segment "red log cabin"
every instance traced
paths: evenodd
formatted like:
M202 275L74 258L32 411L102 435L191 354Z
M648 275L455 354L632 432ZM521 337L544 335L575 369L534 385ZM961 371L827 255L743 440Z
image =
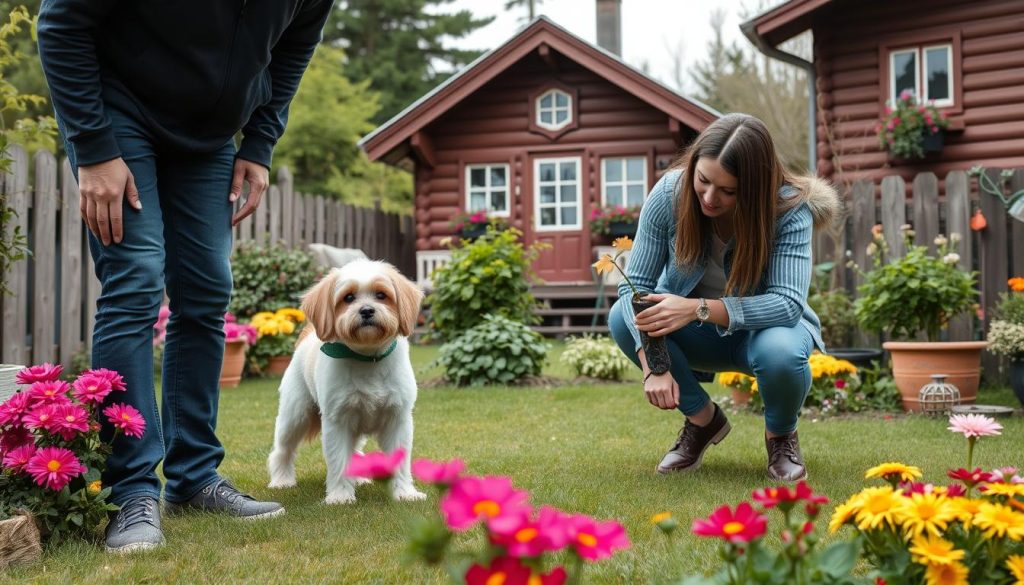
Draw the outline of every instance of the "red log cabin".
M456 233L451 220L457 213L483 209L523 231L527 243L538 241L550 244L535 264L536 273L549 284L593 283L591 267L595 253L589 225L591 210L609 204L639 205L677 152L719 115L713 109L678 94L622 62L618 57L577 37L542 16L504 44L487 53L365 137L360 144L370 158L412 170L415 178L415 212L418 281L426 285L430 269L450 257L441 240Z

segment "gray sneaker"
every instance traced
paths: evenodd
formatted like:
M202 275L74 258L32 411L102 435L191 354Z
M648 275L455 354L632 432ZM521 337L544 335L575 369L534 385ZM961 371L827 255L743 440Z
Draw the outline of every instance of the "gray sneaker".
M117 513L111 513L106 531L106 538L105 545L107 553L127 553L152 549L164 545L164 540L160 525L160 518L157 499L147 496L141 496L129 500L123 504Z
M283 506L276 502L264 502L258 501L252 497L237 490L228 480L221 478L207 485L190 500L180 503L165 502L164 507L165 512L170 515L179 514L188 510L199 510L215 512L223 512L235 517L248 520L268 518L283 514L285 510Z

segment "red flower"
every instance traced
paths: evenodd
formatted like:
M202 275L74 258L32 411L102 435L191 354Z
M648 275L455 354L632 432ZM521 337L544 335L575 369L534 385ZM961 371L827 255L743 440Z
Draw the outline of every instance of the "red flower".
M835 380L834 385L837 389L841 389L845 388L846 384L845 380L841 378Z
M89 428L88 421L88 413L80 406L72 404L54 406L53 414L55 423L54 427L56 432L60 434L65 441L69 441L76 437L80 432L88 432Z
M616 549L625 549L629 547L630 543L623 526L615 521L599 522L585 515L574 515L568 519L567 524L569 536L576 552L582 558L594 561L609 557L613 554Z
M828 497L814 494L805 481L800 481L793 490L786 486L767 488L754 491L752 495L753 499L767 509L780 505L789 504L788 508L800 501L806 501L810 504L817 506L829 503Z
M7 453L12 450L27 444L34 444L34 437L30 430L20 426L18 426L6 430L0 433L0 453Z
M767 523L767 517L756 512L748 502L741 502L736 508L735 512L726 505L722 506L714 511L707 519L697 519L693 521L692 531L695 535L710 537L718 537L733 543L748 542L764 535Z
M25 471L30 474L38 485L47 487L56 491L60 490L73 478L85 473L86 469L72 452L66 449L57 447L47 447L38 450L25 466Z
M954 470L950 470L946 473L949 478L963 482L968 488L972 488L978 484L992 481L992 474L983 471L979 466L972 471L961 468Z
M9 469L15 472L23 471L25 466L38 450L34 444L27 444L11 450L3 457L2 464L5 468Z
M47 363L22 369L16 376L16 383L23 385L28 385L37 382L47 382L56 381L59 377L62 371L62 366Z
M123 378L118 372L104 368L99 368L83 372L83 375L91 375L100 377L106 379L110 384L113 391L126 391L126 385ZM163 313L165 307L161 309L161 316ZM169 309L167 309L168 313L169 316Z
M414 477L425 483L449 486L459 479L459 477L466 467L464 462L458 459L445 462L436 462L425 459L418 459L412 463L411 469Z
M126 436L135 437L142 437L147 423L139 411L130 405L124 404L114 404L103 410L103 414L107 416L108 420L114 427L123 431Z
M477 564L472 565L465 574L465 581L467 585L529 585L531 574L531 570L523 565L518 559L506 556L495 558L487 567Z
M75 380L73 394L78 400L85 404L101 404L106 397L113 389L113 385L108 377L93 373L85 373Z
M15 425L20 425L22 416L27 412L30 404L31 393L27 391L22 391L14 394L6 401L0 405L0 426Z
M407 455L404 449L399 448L391 453L375 452L365 454L354 453L347 467L343 473L344 477L359 478L366 478L376 480L386 480L391 478Z
M958 484L952 484L946 487L946 495L949 497L957 497L966 496L967 492L966 488L962 485Z

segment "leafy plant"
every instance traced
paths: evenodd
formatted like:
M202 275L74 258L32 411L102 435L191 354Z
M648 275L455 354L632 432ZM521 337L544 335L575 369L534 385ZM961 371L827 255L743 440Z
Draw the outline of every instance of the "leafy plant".
M994 319L991 323L987 338L990 350L995 353L1019 360L1024 359L1024 277L1016 277L1008 279L1008 283L1011 293L1002 293L993 313Z
M639 206L626 207L621 205L613 205L593 209L589 221L591 233L601 235L610 234L610 224L615 223L629 223L636 224L639 219L641 207Z
M438 337L444 340L451 339L481 322L485 315L492 314L502 316L516 322L532 324L540 322L533 312L537 302L529 290L529 280L534 277L531 268L543 245L535 243L525 248L521 242L522 232L516 229L500 230L490 226L485 234L472 242L462 242L451 247L452 258L450 263L438 268L430 275L435 290L425 299L431 310L427 324L429 338Z
M830 347L844 347L849 346L857 324L853 301L845 289L830 287L831 276L835 266L834 262L826 262L814 266L814 277L811 293L808 298L808 303L820 319L822 337L826 345Z
M567 340L565 351L561 355L560 360L574 369L577 376L585 376L607 380L619 381L624 379L627 373L632 370L634 366L611 339L605 336L600 337L586 334L580 337L572 337Z
M280 309L275 312L260 312L253 316L250 325L256 328L258 337L257 341L247 355L251 373L260 373L265 372L271 357L290 355L293 351L302 326L305 321L305 315L300 309L288 307Z
M540 334L533 331L526 325L498 315L485 315L481 322L443 345L436 363L444 369L446 379L459 386L479 386L491 384L508 384L525 377L539 375L545 362L549 346Z
M228 310L244 321L261 311L271 311L296 305L300 295L318 280L323 272L310 254L300 249L290 249L281 245L260 245L254 242L242 242L232 255L233 293Z
M893 106L887 106L885 116L876 129L880 146L896 156L908 158L921 158L925 156L923 142L926 135L935 134L948 127L948 119L932 104L919 104L910 90L904 90Z
M947 326L949 320L975 305L978 297L975 272L963 272L957 267L960 257L952 250L961 237L957 234L937 237L935 242L939 256L930 256L926 247L911 244L915 232L906 224L902 229L908 252L902 257L886 262L889 250L880 228L875 230L875 239L867 248L873 260L873 268L863 276L865 282L858 288L860 296L854 303L857 320L863 328L874 331L885 332L895 339L910 339L923 331L930 341L937 341L942 329Z

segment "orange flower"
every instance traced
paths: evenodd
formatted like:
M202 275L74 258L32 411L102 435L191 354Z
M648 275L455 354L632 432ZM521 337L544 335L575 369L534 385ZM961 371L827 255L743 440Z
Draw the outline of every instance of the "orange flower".
M980 231L984 230L987 226L987 221L985 217L980 209L976 209L974 214L970 221L970 228L974 231Z
M616 269L616 264L610 255L604 253L598 261L593 264L594 267L598 274L610 273Z
M623 236L614 240L612 246L615 249L622 251L627 251L632 249L633 245L633 241L627 236Z
M1012 291L1017 292L1024 292L1024 277L1016 277L1008 279L1008 284Z

